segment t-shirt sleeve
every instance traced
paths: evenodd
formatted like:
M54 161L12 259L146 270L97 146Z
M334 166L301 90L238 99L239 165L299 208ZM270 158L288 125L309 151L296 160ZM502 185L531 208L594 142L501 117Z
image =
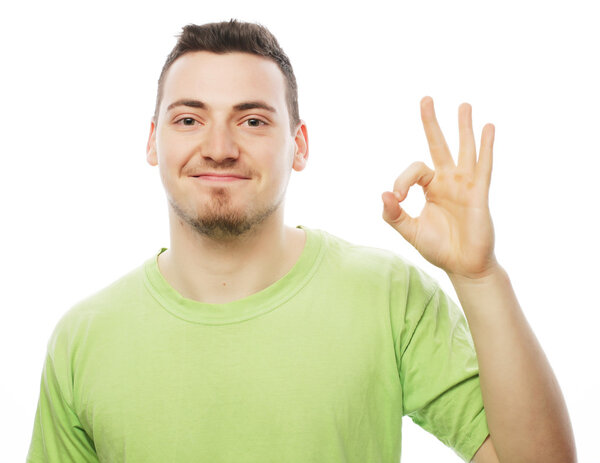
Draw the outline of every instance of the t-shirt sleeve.
M399 370L403 391L403 414L410 416L414 422L437 437L441 442L450 447L465 461L470 461L489 433L480 389L478 365L474 347L466 320L461 310L439 287L420 272L415 272L425 279L408 289L407 305L402 339L399 343Z
M43 369L40 392L34 424L33 434L27 458L27 463L63 463L70 462L85 463L98 462L93 442L84 429L72 407L70 393L72 389L69 383L68 361L56 355L49 349Z

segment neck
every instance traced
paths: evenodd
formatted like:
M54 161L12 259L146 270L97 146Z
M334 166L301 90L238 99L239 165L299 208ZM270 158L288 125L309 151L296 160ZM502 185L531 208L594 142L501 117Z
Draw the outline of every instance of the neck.
M249 296L269 286L285 275L293 266L299 257L304 246L305 235L302 230L283 226L283 208L276 211L264 221L242 236L226 240L216 240L200 234L178 218L169 207L170 232L171 236L170 248L159 256L159 269L167 281L184 297L206 303L226 303Z

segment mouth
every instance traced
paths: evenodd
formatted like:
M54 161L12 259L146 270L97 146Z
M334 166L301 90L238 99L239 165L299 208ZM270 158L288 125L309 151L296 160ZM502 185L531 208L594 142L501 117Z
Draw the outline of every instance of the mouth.
M202 181L211 182L233 182L245 180L249 180L249 178L238 174L228 173L221 174L213 173L202 174L193 176L191 177L198 179Z

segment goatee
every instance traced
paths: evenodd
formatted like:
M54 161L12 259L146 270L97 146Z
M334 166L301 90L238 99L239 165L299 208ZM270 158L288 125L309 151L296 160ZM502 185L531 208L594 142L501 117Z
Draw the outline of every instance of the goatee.
M170 204L177 216L192 228L196 232L201 235L217 241L228 241L239 238L250 233L255 227L263 222L277 210L284 198L282 198L271 206L262 210L252 211L246 213L234 211L230 206L230 198L229 193L226 189L218 188L211 193L211 202L208 206L208 211L202 215L192 216L188 214L180 208L172 198L168 198Z

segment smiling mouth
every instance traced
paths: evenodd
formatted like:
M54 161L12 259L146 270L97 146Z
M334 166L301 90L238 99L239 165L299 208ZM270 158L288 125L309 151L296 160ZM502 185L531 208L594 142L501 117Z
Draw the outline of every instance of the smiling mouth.
M249 178L235 175L225 175L211 174L202 175L194 176L193 177L203 181L214 182L231 182L245 180L249 180Z

